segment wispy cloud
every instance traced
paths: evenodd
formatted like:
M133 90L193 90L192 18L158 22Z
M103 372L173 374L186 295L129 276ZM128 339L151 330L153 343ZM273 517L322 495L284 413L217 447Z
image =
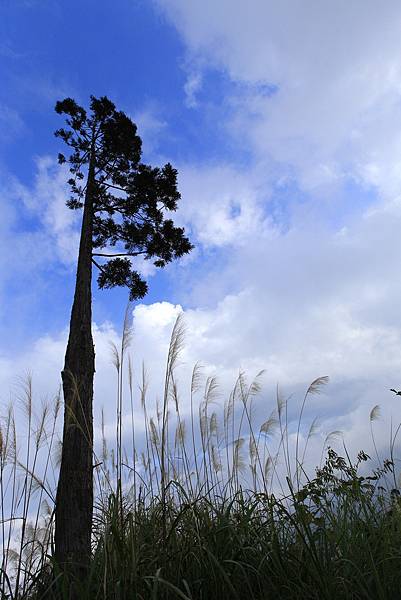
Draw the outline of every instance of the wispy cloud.
M202 74L198 71L194 72L190 72L187 77L184 87L185 99L185 103L188 108L196 108L198 105L197 95L200 91L202 87Z
M163 133L168 128L168 123L163 117L163 109L155 102L149 102L147 106L138 111L134 112L131 116L132 120L137 124L138 129L138 133L142 140L144 152L147 156L157 152L159 148L160 140L162 139Z
M14 194L30 213L32 218L40 225L42 234L53 246L52 255L53 259L68 265L75 264L78 249L79 235L79 212L69 210L65 205L66 200L69 196L69 190L66 181L68 177L67 169L59 166L54 159L47 157L37 157L36 162L36 172L33 189L30 189L15 180L14 185Z
M18 112L14 109L4 104L0 103L0 139L4 142L11 140L13 140L23 132L25 125L22 118Z

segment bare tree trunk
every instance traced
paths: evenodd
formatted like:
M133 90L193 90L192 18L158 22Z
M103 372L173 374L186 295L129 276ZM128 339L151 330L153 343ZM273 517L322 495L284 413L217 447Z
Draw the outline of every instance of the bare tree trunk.
M94 167L92 159L89 168L83 215L74 298L71 315L69 336L62 376L64 399L64 421L62 455L55 510L55 558L60 567L79 577L84 576L90 562L93 506L93 383L95 368L95 357L92 333L92 301L91 294L92 260L93 205Z

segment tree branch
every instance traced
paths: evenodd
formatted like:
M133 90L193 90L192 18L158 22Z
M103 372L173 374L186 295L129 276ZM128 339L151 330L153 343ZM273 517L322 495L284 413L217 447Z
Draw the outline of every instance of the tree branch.
M146 251L137 251L139 252L127 253L108 254L100 253L93 253L92 256L111 257L128 256L132 256L134 257L139 255L146 254ZM92 260L96 266L98 266L94 260L93 261L93 257Z
M110 183L105 183L101 184L108 188L112 188L117 190L120 191L127 193L127 190L121 187Z
M104 272L104 271L103 267L96 262L93 258L92 256L92 262L100 271Z

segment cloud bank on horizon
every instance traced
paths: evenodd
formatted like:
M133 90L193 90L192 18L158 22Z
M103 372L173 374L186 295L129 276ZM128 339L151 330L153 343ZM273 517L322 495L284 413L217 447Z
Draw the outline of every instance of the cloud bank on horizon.
M187 344L183 357L183 374L198 359L219 376L224 390L242 368L251 376L265 367L267 384L263 400L265 414L274 401L272 388L278 380L287 391L298 391L317 376L330 375L332 384L311 406L309 415L322 416L321 432L342 428L357 450L364 446L370 408L381 403L384 414L400 417L400 407L387 388L399 386L401 361L401 235L401 5L397 2L318 2L252 0L248 3L230 0L155 0L149 13L136 2L136 19L123 26L133 35L141 24L148 33L156 26L159 36L153 62L164 50L170 61L169 97L147 76L137 104L122 88L117 94L127 112L136 116L148 161L171 160L178 169L183 200L177 218L188 230L196 246L194 253L162 276L150 271L154 293L134 310L136 373L143 357L154 382L153 394L163 380L163 363L173 322L182 306L187 324ZM57 384L63 356L77 245L77 219L63 207L64 182L51 157L53 146L43 147L30 166L35 176L29 178L17 160L12 168L4 158L0 164L3 175L0 192L5 216L1 224L2 298L17 306L19 347L10 353L10 343L4 335L0 350L0 379L5 390L14 375L31 367L42 391ZM112 393L107 338L116 339L125 296L95 294L98 404L107 404ZM45 113L61 87L85 98L84 68L74 78L68 68L37 110ZM0 96L0 121L12 114L10 135L18 142L26 123L23 103L13 101ZM102 92L111 96L122 82L112 73ZM18 61L11 33L7 54L3 45L2 61ZM29 282L29 291L15 284L15 277ZM23 348L24 332L30 332L30 348ZM118 16L124 16L124 2L116 2ZM388 430L382 429L382 444L388 440ZM3 307L1 319L11 318ZM0 140L5 149L13 142ZM56 76L49 65L49 80Z

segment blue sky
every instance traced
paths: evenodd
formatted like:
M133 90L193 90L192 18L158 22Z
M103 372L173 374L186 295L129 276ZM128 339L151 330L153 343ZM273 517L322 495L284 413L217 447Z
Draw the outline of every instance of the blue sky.
M202 110L191 104L185 91L187 79L185 50L181 37L160 11L149 2L120 0L111 5L93 1L64 3L50 0L43 2L6 2L2 7L0 61L3 85L0 92L0 115L2 129L0 161L4 182L14 177L29 189L34 186L37 173L36 161L39 156L55 157L62 148L52 132L63 124L54 110L56 100L70 95L85 106L90 95L107 95L122 109L138 121L139 134L144 138L143 160L160 165L167 160L174 162L211 163L223 153L242 165L246 159L246 149L233 149L220 122L224 112L225 92L231 85L224 73L210 68L203 73L200 100L204 105ZM38 270L30 270L26 264L26 272L21 278L8 280L9 292L6 297L8 318L1 325L16 345L44 331L51 333L63 326L68 315L73 287L73 269L55 263L48 268L44 260ZM107 294L95 294L95 318L110 318L126 303L126 290L116 290ZM163 272L153 278L147 302L158 300L179 301L170 277ZM14 232L32 232L41 227L37 214L20 204ZM216 252L209 249L204 258L207 269L209 253L216 260ZM26 288L31 288L34 280L35 294L30 293Z
M58 383L73 291L79 217L65 207L65 175L54 160L62 148L52 132L62 124L54 109L55 102L69 95L86 106L90 95L106 95L135 120L143 142L143 160L155 165L170 161L178 168L182 199L176 220L186 228L196 246L192 255L160 272L147 271L151 292L135 310L137 357L147 359L157 384L168 336L178 310L184 310L188 328L187 366L199 359L227 385L241 367L252 373L267 368L267 389L278 381L295 391L319 375L330 375L333 382L321 405L311 407L322 412L322 432L344 426L350 438L366 435L369 408L380 402L389 415L394 408L387 390L400 383L401 351L400 283L401 157L401 7L393 0L380 7L373 0L342 3L254 0L246 3L229 0L116 0L111 3L92 0L4 0L0 7L0 199L2 206L0 276L0 380L5 391L15 375L32 368L41 394ZM104 401L109 378L107 340L117 336L127 300L126 290L97 291L94 285L94 323L98 362L98 404Z

